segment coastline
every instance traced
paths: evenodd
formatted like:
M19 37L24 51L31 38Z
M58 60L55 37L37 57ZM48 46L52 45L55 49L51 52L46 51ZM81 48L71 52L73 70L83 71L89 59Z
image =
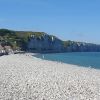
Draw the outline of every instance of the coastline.
M81 67L90 68L100 70L100 65L99 60L100 58L98 57L100 53L98 55L97 53L99 52L90 52L92 53L88 52L75 52L76 53L56 53L52 54L46 53L48 54L40 53L36 54L35 57L45 60L50 61L61 63L72 65L78 66ZM88 53L88 57L87 59L87 54ZM79 56L82 56L80 59ZM93 56L96 55L98 56ZM66 60L65 58L66 56Z
M100 70L94 69L92 68L80 67L76 65L67 64L59 62L53 61L44 60L39 58L34 57L33 55L37 55L34 53L27 53L23 54L7 55L0 57L0 96L1 100L9 99L16 100L25 100L23 99L32 100L76 100L89 100L87 99L94 100L99 100L100 98Z

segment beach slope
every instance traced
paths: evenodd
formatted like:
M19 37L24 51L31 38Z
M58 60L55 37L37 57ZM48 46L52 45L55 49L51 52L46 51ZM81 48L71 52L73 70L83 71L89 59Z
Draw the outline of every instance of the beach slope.
M4 56L0 57L0 100L100 100L100 70L93 69L89 68L80 67L75 65L72 65L61 63L50 61L40 59L32 56L28 54L15 54L17 55L12 55Z

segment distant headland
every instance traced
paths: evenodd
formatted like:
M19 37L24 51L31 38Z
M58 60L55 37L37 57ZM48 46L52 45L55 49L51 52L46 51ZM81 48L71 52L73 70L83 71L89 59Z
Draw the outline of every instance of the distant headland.
M57 52L55 53L62 52L100 52L100 45L90 43L80 42L72 41L70 40L64 41L60 39L55 36L51 35L46 34L48 33L43 32L39 32L25 31L15 31L7 29L0 29L0 55L3 54L8 53L12 53L14 51L26 51L30 52L45 53L53 53Z

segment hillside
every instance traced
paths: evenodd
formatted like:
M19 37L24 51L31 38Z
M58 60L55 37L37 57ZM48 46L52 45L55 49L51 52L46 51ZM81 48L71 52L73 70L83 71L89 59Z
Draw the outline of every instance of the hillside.
M35 52L52 52L50 53L55 52L83 52L100 51L100 45L93 44L89 43L78 42L72 41L63 41L56 37L52 35L48 35L47 33L41 32L24 31L16 31L5 29L0 29L0 44L2 47L6 46L10 46L13 50L17 50L17 49L26 51Z

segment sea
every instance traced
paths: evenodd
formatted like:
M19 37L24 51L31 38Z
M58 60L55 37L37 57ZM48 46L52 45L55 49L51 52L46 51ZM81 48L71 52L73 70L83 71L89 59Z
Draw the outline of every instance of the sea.
M71 53L54 53L44 54L40 54L36 55L36 57L47 60L56 61L64 63L76 65L85 67L89 67L97 69L100 69L100 52L73 52Z

